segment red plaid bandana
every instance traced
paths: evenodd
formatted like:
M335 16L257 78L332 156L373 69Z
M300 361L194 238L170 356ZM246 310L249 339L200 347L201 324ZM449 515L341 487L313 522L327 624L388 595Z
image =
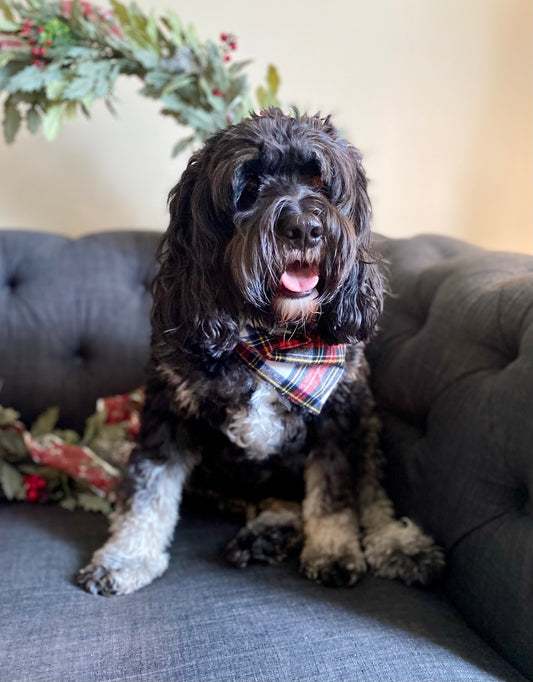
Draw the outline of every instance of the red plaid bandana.
M319 414L322 408L340 379L344 370L345 352L345 344L327 345L318 338L307 335L287 339L247 328L241 342L236 348L236 352L245 363L290 400L315 414Z

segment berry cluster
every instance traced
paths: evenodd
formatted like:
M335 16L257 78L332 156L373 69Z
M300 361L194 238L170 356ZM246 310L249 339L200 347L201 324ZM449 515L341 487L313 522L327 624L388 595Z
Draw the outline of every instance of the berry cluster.
M222 43L222 50L221 48L223 62L227 62L231 61L231 52L236 50L238 46L237 43L236 36L233 34L224 32L220 34L220 39ZM218 88L216 88L212 91L215 96L219 97L223 97L224 95L223 91Z
M222 43L222 47L223 61L228 62L231 60L231 52L236 50L238 46L236 40L236 36L230 33L223 33L219 36Z
M39 58L47 56L48 48L52 46L52 41L46 34L45 26L36 24L30 20L26 20L20 32L21 37L25 38L28 45L32 48L31 53L35 58L32 65L43 67L46 63Z
M28 500L33 502L40 501L44 501L47 495L47 487L48 485L46 480L40 476L33 474L27 474L23 476L25 491L26 489L26 496Z

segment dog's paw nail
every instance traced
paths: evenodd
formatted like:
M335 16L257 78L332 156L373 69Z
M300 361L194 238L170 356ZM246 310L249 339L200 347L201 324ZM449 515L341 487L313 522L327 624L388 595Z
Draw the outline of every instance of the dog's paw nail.
M224 554L226 561L231 565L237 568L244 568L249 564L251 557L249 550L240 546L236 538L235 540L230 541L226 547Z
M80 587L91 594L105 596L113 596L121 594L112 576L112 572L105 567L100 565L93 565L91 564L78 571L75 577L75 583Z
M366 569L366 565L364 561L361 557L350 555L338 557L332 556L323 556L311 559L304 559L301 563L301 571L305 574L307 578L329 587L344 587L354 585L361 575Z
M428 585L437 581L442 577L445 566L445 558L443 550L435 544L431 538L422 532L420 528L410 520L402 519L369 536L365 540L365 555L372 572L379 577L391 579L400 579L408 585Z

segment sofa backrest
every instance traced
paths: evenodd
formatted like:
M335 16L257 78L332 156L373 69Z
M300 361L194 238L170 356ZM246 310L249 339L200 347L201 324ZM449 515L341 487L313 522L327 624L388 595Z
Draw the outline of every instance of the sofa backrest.
M155 252L161 234L147 231L121 231L91 234L78 239L29 231L0 231L0 397L0 404L14 408L21 412L27 425L46 408L57 405L60 409L60 424L65 427L81 429L87 416L94 412L96 398L128 391L143 383L145 367L149 357L151 282L155 273Z

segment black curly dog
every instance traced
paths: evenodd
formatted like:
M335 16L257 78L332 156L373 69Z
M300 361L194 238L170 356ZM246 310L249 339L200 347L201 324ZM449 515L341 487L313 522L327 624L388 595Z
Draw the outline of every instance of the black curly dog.
M274 108L215 134L193 158L170 195L170 224L159 247L160 270L154 284L151 357L141 432L124 484L125 500L112 517L111 537L76 578L83 589L103 595L132 593L164 573L184 487L217 489L217 495L249 500L247 523L226 549L227 560L240 567L253 561L270 564L299 551L301 570L309 578L328 585L352 585L365 570L409 583L428 583L443 567L443 553L410 519L398 520L381 482L382 458L379 448L379 423L368 386L364 344L374 329L382 308L382 280L370 244L371 207L360 153L340 136L327 117L285 114ZM254 369L239 350L255 335L285 342L310 343L319 356L333 351L341 356L334 375L325 374L332 390L323 403L297 386L291 391L267 378L267 364Z

